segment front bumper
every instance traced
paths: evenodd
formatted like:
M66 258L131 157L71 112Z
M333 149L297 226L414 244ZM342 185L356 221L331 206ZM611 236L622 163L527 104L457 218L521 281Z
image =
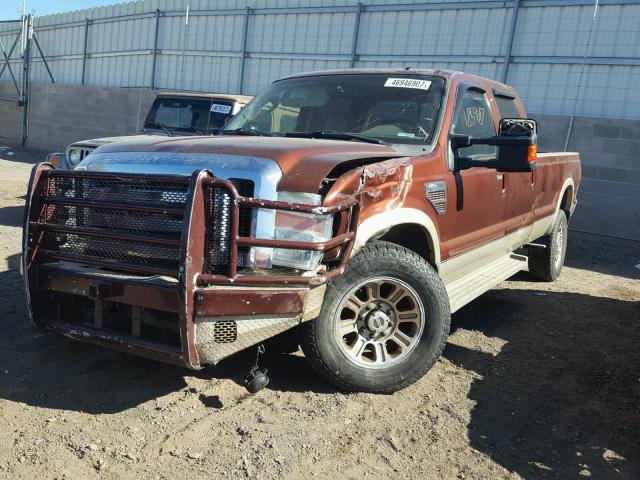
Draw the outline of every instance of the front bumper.
M38 326L57 331L76 339L192 368L215 363L234 353L264 340L318 315L327 281L343 272L354 242L358 216L358 204L352 197L325 208L240 197L233 183L213 177L206 169L197 171L190 177L118 174L53 170L49 164L38 164L32 171L26 206L22 258L26 296L32 321ZM242 207L332 214L341 218L342 229L328 242L314 243L259 239L238 234ZM276 275L277 271L253 272L238 270L238 248L255 247L300 249L327 252L331 260L323 271L303 275ZM122 201L112 195L106 199L93 197L86 192L105 190L107 185L147 192L170 185L184 186L183 205ZM134 218L144 225L151 218L163 220L166 216L182 229L172 238L121 225ZM210 268L210 247L224 244L227 254L213 256L227 264ZM222 198L229 207L224 216L226 225L211 223ZM175 262L153 260L155 248L175 255ZM97 227L86 220L91 216L104 219L105 224ZM123 215L118 223L108 219L119 213ZM118 244L118 258L108 257Z

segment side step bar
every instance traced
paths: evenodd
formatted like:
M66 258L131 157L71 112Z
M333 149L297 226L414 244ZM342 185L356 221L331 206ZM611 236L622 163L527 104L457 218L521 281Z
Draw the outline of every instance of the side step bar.
M509 278L515 274L528 268L527 264L528 258L522 255L512 253L499 258L487 264L471 270L464 276L456 280L445 286L449 295L451 312L455 312L468 303L494 287L501 282Z

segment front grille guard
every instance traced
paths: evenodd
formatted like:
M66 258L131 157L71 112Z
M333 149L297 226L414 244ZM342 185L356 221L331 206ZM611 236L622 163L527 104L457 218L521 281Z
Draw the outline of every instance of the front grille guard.
M23 236L23 255L22 262L27 300L31 317L36 324L44 324L44 314L32 300L34 293L38 293L38 265L60 261L67 261L140 274L165 276L177 278L177 311L180 324L181 355L169 352L172 361L194 368L200 367L195 345L194 318L196 310L196 295L201 301L207 294L205 287L216 285L321 285L343 273L354 245L360 205L353 196L329 206L322 207L242 197L232 183L215 177L207 170L195 170L190 178L179 176L131 174L54 170L50 164L42 163L33 167L28 191ZM321 243L266 239L243 236L239 234L240 208L254 208L342 216L341 232L329 240ZM103 199L51 196L51 179L84 180L131 183L143 185L171 184L185 187L184 205L147 202L123 202L116 198ZM160 215L182 221L180 236L173 238L134 231L117 231L80 224L66 225L48 223L59 206L114 211L137 212L143 215ZM238 271L238 249L242 248L259 247L330 252L332 268L324 269L309 275L262 275L244 274ZM221 241L225 236L229 251L226 274L209 273L207 245L211 245L212 228L207 223L211 210L212 189L222 193L228 200L228 219L230 228L216 233L215 241ZM106 256L59 252L50 235L64 235L67 243L69 236L97 239L96 244L130 242L129 257L116 259ZM132 343L145 350L141 354L156 358L168 354L163 350L159 351L128 338L108 338L88 330L79 333L68 330L68 334L76 334L86 340L94 339L95 343L122 344L123 348ZM165 257L162 262L146 261L144 253L156 247L171 260L176 259L175 268L166 267L169 262ZM136 251L133 245L145 246ZM63 326L57 325L54 329L65 330Z

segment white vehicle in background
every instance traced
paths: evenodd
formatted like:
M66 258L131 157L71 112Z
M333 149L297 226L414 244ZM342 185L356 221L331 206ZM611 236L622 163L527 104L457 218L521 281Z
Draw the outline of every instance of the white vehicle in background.
M65 153L52 153L48 155L47 162L52 164L59 169L72 169L97 148L103 145L118 142L136 140L143 136L188 136L215 135L254 97L242 95L187 93L159 93L154 101L145 119L140 135L106 137L75 142L68 146Z

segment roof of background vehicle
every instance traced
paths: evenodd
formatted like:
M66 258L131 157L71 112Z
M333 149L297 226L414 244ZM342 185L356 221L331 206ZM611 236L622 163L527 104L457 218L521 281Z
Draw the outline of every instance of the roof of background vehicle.
M188 98L211 99L216 99L236 101L240 103L247 103L254 98L253 96L228 94L206 93L175 92L162 92L157 95L159 97L177 97Z

